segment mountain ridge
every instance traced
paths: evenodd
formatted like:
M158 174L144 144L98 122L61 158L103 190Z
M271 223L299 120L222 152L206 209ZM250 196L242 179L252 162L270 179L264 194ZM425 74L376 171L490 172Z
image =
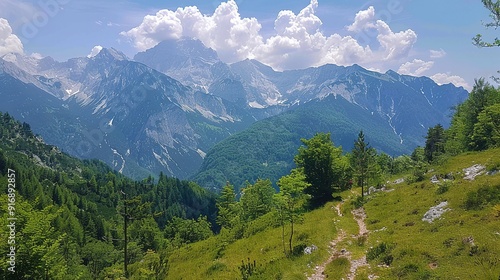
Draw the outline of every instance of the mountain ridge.
M389 71L384 74L367 70L358 65L348 66L327 65L297 70L277 71L255 60L246 60L231 64L222 63L214 50L207 48L198 40L184 38L162 42L150 50L137 54L132 61L118 50L105 48L93 57L72 58L65 62L58 62L49 57L40 59L19 55L4 55L0 67L16 74L9 76L33 85L59 100L54 100L62 115L56 120L44 118L48 122L69 128L69 134L63 129L39 124L33 115L24 119L29 114L21 108L12 114L33 124L33 129L61 148L81 157L98 157L118 170L135 178L162 171L172 176L187 178L198 170L205 156L214 145L232 134L243 130L256 121L275 116L313 101L320 102L329 96L342 98L364 110L363 114L378 114L381 119L379 125L390 126L402 145L404 141L420 145L427 128L441 122L446 127L449 122L448 109L466 98L467 92L451 85L439 86L429 78L405 76ZM4 88L0 95L8 96L12 105L24 98L7 93ZM4 102L0 110L10 111ZM3 70L0 79L9 75Z

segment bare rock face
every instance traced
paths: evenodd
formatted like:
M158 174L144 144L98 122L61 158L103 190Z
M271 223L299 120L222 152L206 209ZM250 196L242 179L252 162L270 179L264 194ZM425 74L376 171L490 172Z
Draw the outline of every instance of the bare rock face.
M431 223L435 220L441 217L442 214L451 209L447 208L448 202L446 201L443 202L442 202L436 206L432 207L425 213L423 219L422 217L422 221L425 221Z
M400 179L396 179L393 183L394 184L399 184L404 182L406 180L403 178L398 178Z
M464 179L473 181L475 178L476 177L484 173L484 170L487 168L483 165L479 164L476 164L468 168L463 169L464 175Z

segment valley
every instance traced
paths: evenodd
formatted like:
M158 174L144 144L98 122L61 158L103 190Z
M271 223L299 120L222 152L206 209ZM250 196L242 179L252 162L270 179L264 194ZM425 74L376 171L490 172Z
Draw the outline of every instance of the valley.
M1 1L0 6L0 221L0 279L159 280L273 280L361 280L500 279L500 81L498 67L500 0L483 0L475 4L435 2L432 6L416 1L376 1L366 2L309 0L304 1L163 1Z
M417 146L423 144L426 129L437 123L448 125L452 108L467 98L467 91L451 84L439 86L429 78L400 75L395 72L377 73L355 65L346 67L331 65L279 72L255 60L246 60L230 64L222 62L215 51L203 45L199 40L184 38L177 40L168 40L144 52L138 53L133 61L117 50L104 48L93 56L70 59L61 63L49 57L39 59L18 54L4 55L1 60L0 96L5 102L0 103L0 111L9 112L18 119L30 123L34 131L51 144L74 156L86 159L97 158L126 175L138 179L163 172L168 175L185 179L192 178L209 187L238 178L241 174L234 175L219 167L225 162L216 162L215 170L207 169L204 156L219 153L215 145L238 133L250 133L257 128L273 131L263 127L277 119L289 132L300 137L310 137L314 132L335 130L332 140L344 146L358 130L378 130L370 140L377 149L393 156L411 152ZM283 163L273 180L289 171L292 163L289 158L278 161ZM222 174L218 179L207 179L207 172ZM270 149L266 153L271 158L284 158ZM252 176L259 177L267 176L264 170ZM289 147L296 150L298 139L294 137L296 143ZM267 161L259 155L261 163ZM354 121L345 121L355 116ZM308 131L303 131L306 123ZM300 118L308 119L301 123ZM13 107L8 104L20 104ZM37 103L36 110L31 109Z

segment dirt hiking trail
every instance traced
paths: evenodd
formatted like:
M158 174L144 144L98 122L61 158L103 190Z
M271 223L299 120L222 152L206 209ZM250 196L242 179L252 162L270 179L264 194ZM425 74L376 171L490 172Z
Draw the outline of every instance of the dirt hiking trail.
M330 253L330 257L326 261L321 264L316 266L313 274L307 278L310 280L319 280L326 279L327 276L324 274L326 266L336 259L340 257L344 257L348 259L350 263L350 269L346 279L350 280L354 280L355 279L358 268L363 266L367 266L366 255L358 259L354 260L352 258L351 252L344 249L339 249L337 245L341 242L345 240L347 236L346 232L341 228L336 238L330 242L329 248ZM365 221L366 215L363 207L356 209L351 212L359 227L359 233L351 238L355 239L361 236L367 236L369 232L366 227ZM341 209L343 202L341 202L334 207L339 217L343 217Z

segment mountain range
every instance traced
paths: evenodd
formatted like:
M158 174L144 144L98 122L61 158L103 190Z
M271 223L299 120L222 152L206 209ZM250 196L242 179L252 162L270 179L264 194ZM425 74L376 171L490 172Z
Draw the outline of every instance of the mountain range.
M347 66L326 65L299 70L277 71L255 60L246 60L231 64L223 63L214 51L195 39L183 38L164 42L130 59L117 50L104 48L95 56L70 59L61 63L49 57L40 59L18 54L7 54L0 59L0 111L8 112L16 118L31 124L32 129L50 143L73 155L83 158L98 158L124 174L137 178L162 172L167 175L184 178L198 174L219 173L217 182L230 177L224 170L224 162L216 162L226 143L239 145L239 154L227 154L232 166L237 165L237 158L252 156L251 147L264 140L272 139L277 127L288 134L294 144L285 150L271 149L257 157L258 167L281 162L281 166L290 167L290 158L275 154L299 145L301 137L325 130L331 131L334 142L347 148L361 129L368 132L372 146L391 155L406 153L423 144L427 129L439 123L448 126L452 107L467 99L468 91L450 84L438 86L431 78L400 75L393 71L379 73L367 70L357 65ZM256 131L267 131L267 139L250 136ZM262 158L278 159L269 161L262 162Z

